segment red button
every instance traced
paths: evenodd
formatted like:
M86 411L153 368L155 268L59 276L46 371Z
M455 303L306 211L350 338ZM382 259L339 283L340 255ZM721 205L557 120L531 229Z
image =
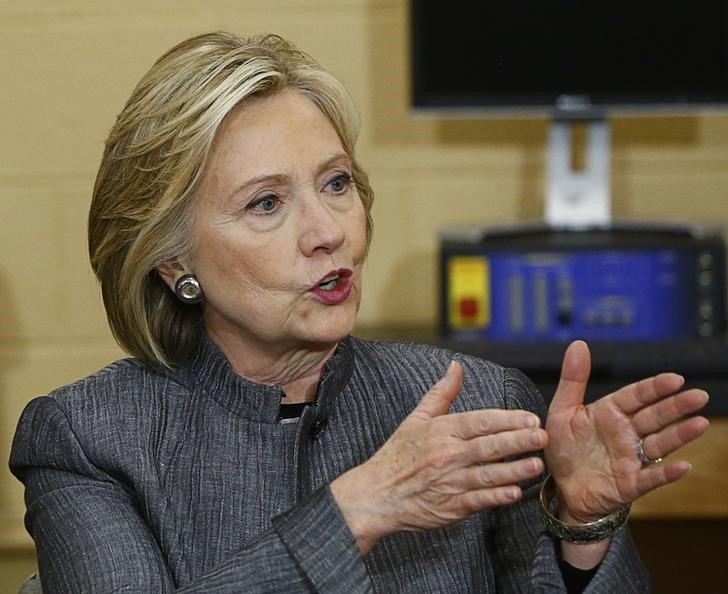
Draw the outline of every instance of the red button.
M459 304L459 308L461 317L466 318L473 318L477 316L478 312L478 303L476 299L472 298L461 298Z

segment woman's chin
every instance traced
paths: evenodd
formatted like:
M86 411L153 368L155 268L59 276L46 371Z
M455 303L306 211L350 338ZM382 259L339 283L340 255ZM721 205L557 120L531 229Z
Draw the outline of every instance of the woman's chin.
M323 321L313 327L307 329L302 333L309 342L324 345L330 345L338 342L350 334L354 328L355 316L342 316L342 319L329 320Z

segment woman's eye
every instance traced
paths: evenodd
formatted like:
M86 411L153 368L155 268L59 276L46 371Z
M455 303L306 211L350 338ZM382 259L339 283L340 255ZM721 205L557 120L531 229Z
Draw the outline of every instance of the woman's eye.
M248 204L247 210L257 211L259 213L267 214L275 211L279 205L279 198L273 195L268 195L257 199Z
M352 174L348 173L339 173L334 177L327 183L327 187L335 194L340 194L346 192L353 182Z

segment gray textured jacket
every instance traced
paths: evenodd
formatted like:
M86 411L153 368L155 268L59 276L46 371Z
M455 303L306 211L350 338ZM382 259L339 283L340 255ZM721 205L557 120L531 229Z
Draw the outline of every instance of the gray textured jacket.
M152 368L131 359L119 361L85 379L31 402L21 417L12 450L11 469L26 486L27 526L37 545L41 576L45 593L164 592L381 592L563 592L553 541L542 534L535 487L528 488L522 503L481 513L459 524L423 533L399 533L383 539L363 559L327 487L336 476L368 459L385 441L433 383L444 373L452 354L434 347L365 341L347 337L329 361L315 401L297 423L277 423L281 389L252 383L237 376L220 350L206 338L189 364L179 369ZM453 408L460 411L486 407L523 408L544 415L543 400L523 374L478 359L457 355L464 368L466 382ZM648 579L626 529L617 535L587 592L646 592Z

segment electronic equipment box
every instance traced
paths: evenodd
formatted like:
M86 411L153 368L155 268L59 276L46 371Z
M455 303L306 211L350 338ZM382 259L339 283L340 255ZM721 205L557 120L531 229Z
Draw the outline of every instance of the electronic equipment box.
M562 342L574 339L617 341L709 338L723 335L726 330L726 248L720 233L676 226L626 226L574 231L537 226L522 228L497 228L442 232L441 238L440 269L440 333L443 338L461 340Z

